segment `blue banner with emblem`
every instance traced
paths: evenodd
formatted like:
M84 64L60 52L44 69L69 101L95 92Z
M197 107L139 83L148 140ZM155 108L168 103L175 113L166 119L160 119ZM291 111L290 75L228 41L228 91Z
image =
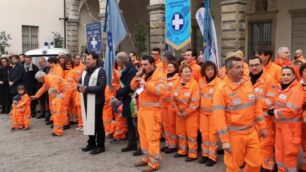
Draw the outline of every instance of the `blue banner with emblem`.
M102 29L101 22L96 22L94 23L86 24L86 30L87 44L87 48L89 52L94 52L99 55L103 54L102 53Z
M166 43L175 49L178 50L189 44L191 40L191 23L190 0L166 0L166 4L165 6L166 10L165 27L166 27L165 40Z

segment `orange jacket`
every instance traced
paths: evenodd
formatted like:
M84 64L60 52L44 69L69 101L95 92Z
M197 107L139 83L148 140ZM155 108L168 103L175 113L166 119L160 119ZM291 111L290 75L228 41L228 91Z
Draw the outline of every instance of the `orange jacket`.
M38 98L46 92L51 87L56 89L57 91L58 89L58 93L63 93L67 90L69 89L73 89L72 85L69 84L66 80L61 77L57 75L53 75L47 74L44 78L44 82L43 86L39 89L35 95L36 98Z
M281 80L281 70L282 68L278 65L272 62L270 62L265 66L264 67L265 72L269 74L274 80L275 83L279 83Z
M80 64L74 67L74 69L75 69L78 80L79 81L82 75L82 74L86 67L83 63L80 63Z
M79 81L79 77L77 71L75 69L71 69L69 70L65 70L64 73L64 79L76 89L77 85L77 84Z
M303 62L301 63L306 63L306 61L304 57L305 56L301 56L297 59L296 60Z
M201 67L198 65L196 60L191 60L193 61L189 64L186 64L190 66L192 70L192 74L193 78L197 81L199 81L201 74Z
M304 93L304 100L303 113L303 118L305 118L306 116L306 81L305 83L302 79L301 82L301 83L303 87Z
M244 73L243 79L246 80L250 79L249 78L249 74L250 70L249 72L249 67L247 63L244 63L243 67ZM218 77L222 79L226 76L226 71L225 66L221 67L219 70Z
M283 90L279 90L277 97L275 99L275 105L274 109L275 119L276 122L296 122L301 121L301 119L303 111L302 107L304 103L304 91L300 83L296 80L287 88Z
M187 82L184 86L180 83L178 85L175 89L173 93L174 100L173 107L176 113L180 113L179 112L184 114L187 116L191 115L197 112L198 109L200 104L199 84L198 83L195 79L191 79L191 80Z
M207 83L205 77L202 76L200 79L199 83L200 87L200 96L201 94L200 103L200 110L201 114L205 114L212 115L212 113L213 97L215 90L216 86L222 81L221 79L217 77L209 83Z
M50 70L48 74L55 75L57 75L63 78L64 76L64 72L61 66L57 64L58 65L56 65L52 68L50 68Z
M265 124L264 117L260 101L256 100L252 85L250 81L242 81L240 84L234 83L226 76L221 83L216 88L213 100L213 116L219 136L222 142L229 142L229 133L234 133L247 134L254 131L257 121L257 123L260 129L266 128Z
M156 68L152 75L148 78L146 80L144 84L144 90L139 96L138 103L139 101L139 109L152 109L156 110L156 109L160 110L161 103L161 97L163 97L166 93L168 88L167 88L165 75L158 71L158 68ZM140 83L137 81L137 77L135 76L132 80L130 84L131 89L134 90L141 87Z
M28 95L29 94L23 94L25 95L21 96L21 100L19 100L16 106L14 106L18 112L24 114L24 115L28 114L27 115L31 114L30 103L31 103L30 98Z
M288 66L292 64L292 61L288 59L282 59L278 57L276 57L275 63L280 66L283 67L284 66Z
M175 74L173 77L167 78L167 85L168 89L165 95L162 100L163 104L163 106L171 107L173 103L174 99L173 98L173 92L178 85L180 81L180 78L178 74Z
M256 98L257 99L260 101L264 112L265 111L266 111L274 105L274 100L277 93L276 83L274 81L270 76L269 74L264 71L260 77L257 81L254 86L254 90Z
M158 71L162 70L163 66L163 62L162 64L161 59L157 59L156 61L155 59L155 66L158 68L156 69L160 69Z

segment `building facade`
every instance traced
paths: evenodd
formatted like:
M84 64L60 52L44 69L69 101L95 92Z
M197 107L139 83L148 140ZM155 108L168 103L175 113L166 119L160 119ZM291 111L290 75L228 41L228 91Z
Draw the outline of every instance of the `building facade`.
M6 49L7 52L12 53L18 54L23 53L30 49L39 48L43 46L45 42L53 42L53 36L52 32L61 34L63 37L64 31L64 21L59 19L64 17L64 0L51 0L47 2L39 0L24 0L20 1L14 0L1 0L0 3L1 8L0 13L0 31L4 31L11 36L12 40L8 42L12 45Z

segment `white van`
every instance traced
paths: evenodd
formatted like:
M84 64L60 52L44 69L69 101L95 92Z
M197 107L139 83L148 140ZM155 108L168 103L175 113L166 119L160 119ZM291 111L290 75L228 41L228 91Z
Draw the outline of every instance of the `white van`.
M36 49L30 50L25 53L25 55L32 57L32 60L33 64L37 65L38 63L38 58L41 57L45 57L46 61L49 57L56 57L60 54L70 55L68 54L70 54L69 50L62 48L39 48L41 49Z

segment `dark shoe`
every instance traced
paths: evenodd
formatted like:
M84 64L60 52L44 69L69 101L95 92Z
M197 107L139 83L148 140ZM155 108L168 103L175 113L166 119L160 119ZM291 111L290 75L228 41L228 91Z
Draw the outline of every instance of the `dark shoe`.
M207 162L208 158L209 157L202 156L199 161L200 164L203 164Z
M54 123L51 121L46 121L45 125L46 123L46 125L50 125Z
M61 136L62 135L58 135L54 133L53 133L50 135L57 137Z
M137 150L137 146L129 146L129 145L126 147L121 149L121 153L122 152L134 151Z
M178 151L177 150L176 148L168 148L165 152L166 154L170 154Z
M197 158L193 158L187 157L185 160L185 162L189 162L199 159Z
M136 150L133 154L133 156L138 156L143 155L143 151L142 153L141 149Z
M84 151L82 152L86 152L90 151L95 148L95 146L89 145L88 145L80 150Z
M168 149L169 148L165 146L163 147L162 147L160 151L163 152L167 151Z
M160 140L160 142L165 142L165 138L163 137L161 137Z
M218 151L217 149L217 154L219 155L223 155L224 154L224 150L223 149L219 149Z
M139 161L134 163L135 168L136 167L141 167L146 166L149 164L141 160Z
M30 130L30 127L24 127L23 130Z
M93 155L99 154L100 153L105 152L105 148L101 147L96 147L92 150L91 150L90 154Z
M36 113L31 113L31 117L34 118L36 117Z
M37 119L45 118L45 115L40 115L35 118Z
M52 125L51 123L50 128L53 128L53 124Z
M173 156L176 158L185 157L188 155L184 155L177 153Z
M208 159L206 163L206 166L211 167L215 165L216 163L216 161L209 159Z
M141 170L143 171L141 172L152 172L158 169L153 169L152 167L148 165L149 166L147 166Z
M71 126L69 125L64 125L63 128L63 130L66 130L71 128Z
M11 128L11 131L15 131L17 129L15 128Z
M70 125L74 125L78 123L74 121L70 121L69 123Z

